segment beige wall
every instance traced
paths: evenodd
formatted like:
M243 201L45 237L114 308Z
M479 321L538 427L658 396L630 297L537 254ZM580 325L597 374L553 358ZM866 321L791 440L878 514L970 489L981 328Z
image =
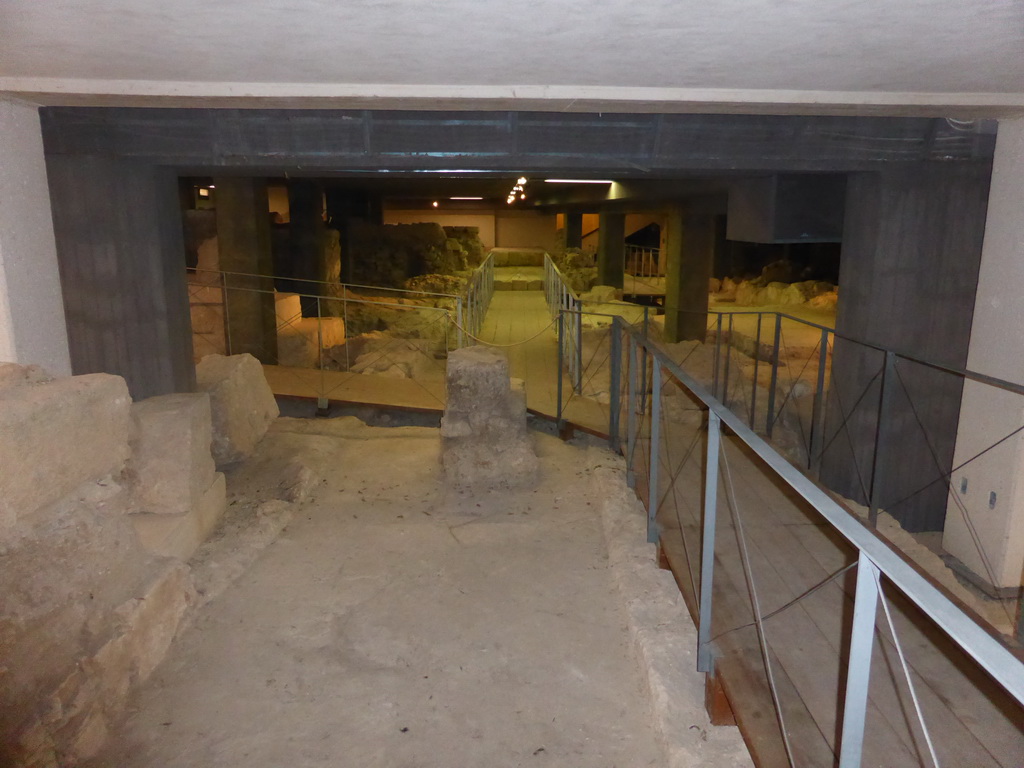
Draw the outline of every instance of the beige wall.
M0 189L3 193L3 203L0 207L0 361L41 365L55 375L71 375L67 336L38 111L35 107L0 99Z
M1024 219L1021 206L1024 199L1024 118L1000 121L967 367L973 371L1024 384L1024 334L1021 329L1024 307ZM970 525L955 502L948 503L943 546L987 581L1006 588L1024 584L1024 433L1013 437L953 474L952 485L957 493L965 480L968 489L959 495L967 511ZM954 466L958 466L1024 423L1024 397L968 381L964 388ZM990 494L995 492L995 503L990 507ZM974 542L977 535L984 558Z
M432 222L445 226L472 226L478 228L480 239L484 243L485 249L489 250L496 246L495 227L495 218L493 213L457 212L437 212L417 210L385 210L383 214L383 220L385 224Z
M495 223L496 227L496 246L501 247L535 247L550 250L556 248L556 215L542 214L535 211L523 211L509 210L497 212Z

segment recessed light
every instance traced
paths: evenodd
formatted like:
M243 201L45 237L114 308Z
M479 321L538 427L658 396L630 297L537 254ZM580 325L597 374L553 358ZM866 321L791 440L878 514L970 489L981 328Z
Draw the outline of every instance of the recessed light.
M436 208L437 207L439 206L439 202L437 201L433 201L432 204L432 206Z

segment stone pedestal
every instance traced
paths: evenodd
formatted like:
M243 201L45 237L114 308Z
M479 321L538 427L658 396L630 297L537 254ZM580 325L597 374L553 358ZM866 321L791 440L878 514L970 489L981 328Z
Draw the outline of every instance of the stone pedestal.
M534 479L540 467L527 431L525 387L522 380L510 380L507 358L500 351L482 346L475 346L454 351L448 356L447 375L447 405L441 425L443 465L449 482L457 486L467 486L499 488L526 485Z

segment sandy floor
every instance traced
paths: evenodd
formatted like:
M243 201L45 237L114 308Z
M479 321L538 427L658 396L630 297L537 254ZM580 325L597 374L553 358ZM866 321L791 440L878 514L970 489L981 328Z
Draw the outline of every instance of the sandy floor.
M652 730L650 704L627 632L625 609L614 590L589 473L612 457L601 449L578 449L547 436L536 435L538 451L550 471L536 486L522 491L463 495L446 490L441 480L438 431L425 428L371 428L349 418L311 421L281 419L265 442L264 451L296 454L324 478L313 499L297 506L291 523L234 584L203 607L162 666L135 697L128 720L96 767L249 766L643 766L663 764ZM233 477L235 484L260 482L258 471Z

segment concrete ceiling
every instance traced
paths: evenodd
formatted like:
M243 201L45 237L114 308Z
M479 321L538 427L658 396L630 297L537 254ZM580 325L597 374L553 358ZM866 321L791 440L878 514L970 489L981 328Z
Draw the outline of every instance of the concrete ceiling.
M1008 114L1024 109L1024 2L1020 0L739 0L587 0L522 0L512 3L465 0L167 0L159 4L125 0L76 0L58 3L35 0L0 0L0 91L42 103L206 105L564 109L624 108L639 111L780 111Z

